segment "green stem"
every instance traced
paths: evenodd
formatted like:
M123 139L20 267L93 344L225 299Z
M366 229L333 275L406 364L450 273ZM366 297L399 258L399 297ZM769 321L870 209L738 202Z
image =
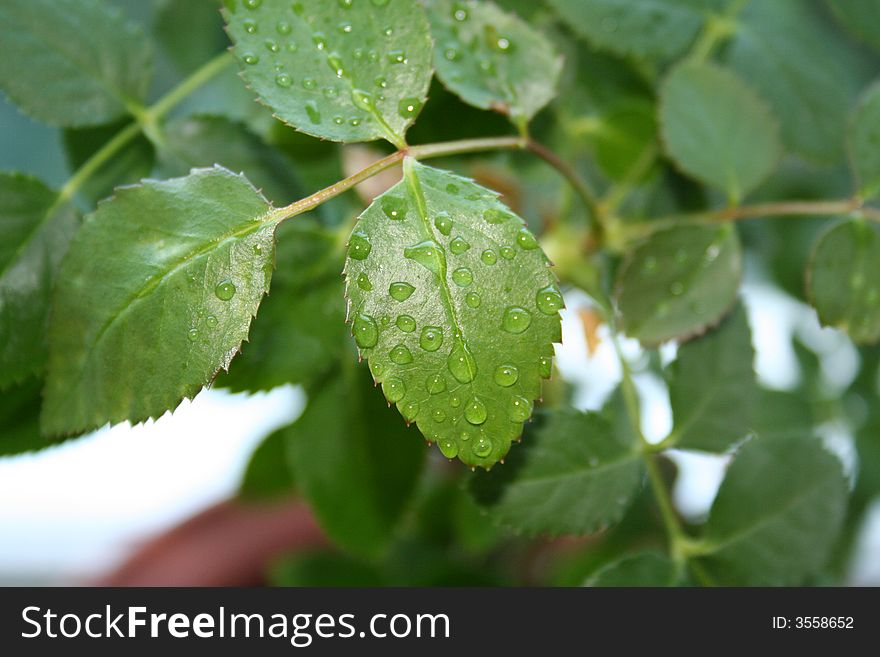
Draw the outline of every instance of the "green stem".
M580 197L587 209L595 228L600 229L599 216L599 206L596 194L586 181L580 177L572 167L547 147L532 139L528 139L525 146L530 151L559 172L568 182Z
M167 94L146 110L146 117L156 120L163 117L193 92L231 65L234 60L230 52L223 52L207 62Z

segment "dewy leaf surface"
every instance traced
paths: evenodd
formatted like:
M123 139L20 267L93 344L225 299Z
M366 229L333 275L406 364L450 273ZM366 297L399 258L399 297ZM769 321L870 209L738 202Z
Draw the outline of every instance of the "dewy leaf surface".
M866 93L857 107L849 127L849 147L852 166L858 181L858 192L861 197L868 200L880 195L880 84L875 84Z
M68 204L58 202L58 195L34 178L16 173L0 173L0 389L43 369L46 358L46 332L52 286L59 264L78 225L76 214Z
M550 375L554 341L561 340L559 310L564 304L547 259L521 220L497 200L497 195L470 180L405 159L404 180L376 199L359 219L350 238L345 269L349 320L362 355L368 357L373 375L408 422L416 422L427 440L437 442L446 457L458 457L467 464L489 467L505 456L512 440L518 438L540 392L541 378Z
M125 20L119 11L98 0L4 0L0 5L0 88L29 115L36 119L55 125L70 127L90 126L108 122L123 115L131 102L140 102L146 97L152 77L152 48L142 31Z
M194 171L187 177L117 189L116 197L102 203L78 232L59 274L50 329L50 354L42 421L46 434L74 433L115 421L139 422L173 409L185 397L191 397L234 357L263 296L267 291L274 261L274 232L277 222L267 201L242 177L219 167Z
M434 42L434 60L438 76L445 86L470 104L483 109L491 109L510 115L513 120L529 120L553 98L562 67L562 59L545 37L515 15L503 11L491 2L462 2L458 0L437 0L428 3L427 9Z
M663 82L661 93L660 120L666 150L673 159L688 175L725 192L731 201L738 202L773 171L781 154L781 146L776 122L765 103L745 82L729 71L712 64L687 62L676 67Z
M831 227L820 236L811 258L808 273L808 294L822 324L845 330L856 343L872 343L880 339L880 227L863 220L844 220Z
M281 120L308 134L336 141L367 141L384 138L399 146L403 144L406 130L418 114L424 102L431 77L431 41L423 7L415 0L372 1L298 0L229 0L224 11L228 31L235 45L235 53L241 64L243 78Z

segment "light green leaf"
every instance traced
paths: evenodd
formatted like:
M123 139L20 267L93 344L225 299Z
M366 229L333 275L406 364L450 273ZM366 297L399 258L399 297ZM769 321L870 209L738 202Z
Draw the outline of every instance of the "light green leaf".
M727 0L548 0L572 29L596 46L621 55L635 55L645 57L654 57L667 60L683 53L694 40L704 23L709 10L721 11Z
M42 422L46 434L66 434L126 420L134 423L159 416L209 383L219 370L227 368L247 333L260 301L268 289L274 258L274 232L278 219L267 202L245 179L220 168L196 170L188 177L118 189L115 198L101 204L80 229L60 270L50 328L50 355Z
M306 194L293 173L294 165L284 154L266 144L241 124L218 116L190 116L171 121L165 128L166 137L164 147L160 152L160 160L163 172L169 175L185 175L191 168L212 166L218 164L234 172L242 172L272 203L285 204Z
M617 277L617 302L624 331L647 345L655 345L674 338L683 340L699 334L719 322L735 301L740 280L742 265L741 247L734 227L730 225L716 226L686 226L669 229L654 234L631 253Z
M655 552L643 552L623 557L601 568L588 579L584 586L595 587L668 587L675 586L679 578L679 574L674 564L666 555Z
M740 305L721 325L699 338L682 345L671 368L670 398L674 421L671 444L680 448L722 453L753 430L751 413L757 390L753 366L754 354L749 327L744 309Z
M42 370L46 359L46 334L51 292L58 266L78 225L76 214L69 205L59 200L58 195L35 178L15 173L0 173L0 389Z
M598 414L566 410L555 411L533 432L529 432L521 447L513 451L506 464L472 479L471 489L479 503L488 509L491 518L501 523L529 533L570 534L590 534L621 520L643 479L643 463L630 434L616 431L614 427Z
M278 268L273 277L269 295L261 304L259 319L254 325L240 355L233 360L228 373L221 373L215 385L239 391L267 390L286 383L309 384L319 379L348 355L345 349L346 333L342 280L339 271L338 243L334 235L302 216L278 228L276 258Z
M815 4L801 0L750 1L739 17L735 34L725 53L726 61L769 103L777 116L783 119L780 128L785 145L797 153L818 161L836 161L842 153L846 120L852 98L863 86L866 68L855 51L815 8Z
M434 39L434 60L439 78L445 86L467 103L483 109L491 109L509 115L514 123L527 122L555 96L557 83L562 69L562 60L548 40L516 15L505 12L490 2L468 3L457 0L436 0L427 4L428 17Z
M374 376L408 422L416 422L427 440L438 443L444 455L472 465L491 466L506 455L512 441L521 435L523 423L531 414L533 402L540 394L541 378L549 376L554 342L561 340L559 310L564 304L547 259L521 220L497 200L497 195L470 180L405 159L403 180L377 199L360 217L350 238L345 269L349 320L361 353L368 358Z
M309 502L321 526L332 540L349 551L374 557L386 549L402 513L410 500L425 456L425 448L386 405L379 392L371 386L365 372L359 369L345 372L314 393L302 416L285 431L290 462L298 487Z
M851 161L858 183L858 194L864 199L869 200L880 195L880 84L875 84L866 92L856 110L849 127L849 148ZM880 14L880 5L878 5L878 14Z
M854 341L861 343L872 343L880 339L880 227L863 220L851 219L837 223L820 236L810 261L807 279L808 294L821 322L825 325L839 328L847 332Z
M824 565L845 515L847 500L847 484L840 461L826 450L818 440L801 436L785 438L758 438L747 443L733 461L715 499L705 528L703 552L708 553L702 562L716 583L724 585L780 586L800 584Z
M308 134L336 141L367 141L383 138L398 146L403 144L406 130L418 114L424 102L431 77L431 41L423 7L415 0L395 0L391 2L332 2L328 0L301 0L293 3L280 0L233 0L226 3L224 14L237 58L242 63L242 77L281 120Z
M124 19L119 11L98 0L4 0L0 5L0 88L20 107L33 118L55 125L77 127L106 123L123 115L130 103L142 101L146 96L152 76L152 48L141 30Z
M246 467L239 490L239 497L249 501L259 501L275 499L291 495L296 487L293 470L287 458L288 444L286 427L272 433L259 444L252 454Z
M865 42L880 50L880 4L875 0L825 0L832 13L845 28Z
M687 62L678 66L666 77L661 87L660 120L667 153L684 172L698 180L724 191L731 202L737 203L773 171L782 153L777 124L767 106L747 84L729 71L709 63Z

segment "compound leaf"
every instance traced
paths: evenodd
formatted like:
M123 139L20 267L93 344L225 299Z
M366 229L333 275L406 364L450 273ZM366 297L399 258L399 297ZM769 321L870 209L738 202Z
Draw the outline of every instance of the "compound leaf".
M185 397L190 397L228 365L246 334L260 301L268 289L274 258L274 231L278 220L267 201L242 177L219 167L194 171L187 177L117 189L116 197L101 204L80 229L60 270L50 329L50 354L42 421L46 434L74 433L115 421L139 422L173 409Z
M403 180L374 201L358 220L349 242L345 269L349 319L361 353L368 358L374 376L408 422L416 422L427 440L437 442L445 456L458 457L467 464L489 467L505 456L512 441L521 435L523 423L531 415L533 400L540 395L541 378L551 375L552 342L561 340L559 313L564 303L548 261L522 220L496 199L498 195L468 179L405 158Z
M488 510L491 517L501 523L530 533L569 534L586 534L595 532L621 519L638 489L643 475L643 463L629 432L617 432L609 422L597 414L566 409L552 413L538 430L529 431L522 446L512 452L506 464L472 478L471 489L478 502Z
M781 153L777 124L767 106L747 84L729 71L712 64L688 62L676 67L666 78L661 88L660 121L667 152L684 172L696 179L726 192L728 198L736 204L774 170Z
M549 41L517 16L503 11L491 2L465 3L458 0L437 0L426 5L435 43L434 58L438 76L445 86L469 104L484 109L492 109L509 115L514 122L528 121L553 98L563 62Z
M853 219L838 222L820 236L811 258L808 273L808 292L812 305L816 308L820 320L824 325L837 327L847 332L854 341L860 343L872 343L880 339L880 227L863 220Z
M292 3L280 0L231 0L225 3L224 13L236 56L242 64L242 77L281 120L308 134L336 141L367 141L384 138L399 146L404 143L404 134L423 106L432 72L431 59L432 49L428 26L422 6L414 0L365 2L316 0L302 0Z
M0 88L31 117L51 124L69 127L81 127L106 123L122 116L132 102L140 102L146 97L152 77L152 48L141 30L124 19L120 12L97 0L5 0L0 6Z
M735 229L730 225L716 226L681 226L655 233L632 252L619 273L617 283L617 302L624 332L648 345L654 345L674 338L685 339L701 333L719 321L735 302L741 274L741 248Z
M880 195L880 84L871 87L862 99L856 110L849 128L849 148L851 161L858 183L858 193L862 198L869 200Z

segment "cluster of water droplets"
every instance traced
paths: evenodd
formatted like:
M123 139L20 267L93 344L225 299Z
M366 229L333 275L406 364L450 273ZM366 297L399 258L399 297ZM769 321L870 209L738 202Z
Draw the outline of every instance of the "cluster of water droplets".
M442 45L442 54L444 59L450 62L464 61L468 62L475 61L480 71L489 75L497 75L497 66L494 58L495 54L506 55L515 51L515 43L511 37L501 33L495 25L485 25L479 30L468 30L474 7L473 2L457 2L453 4L449 18L449 23L453 37ZM463 73L455 72L452 77L458 80L462 78ZM464 59L462 50L470 51L468 57Z
M214 291L215 296L220 300L226 302L231 301L235 295L237 290L233 282L229 279L224 279L215 286ZM219 319L214 315L210 314L206 316L203 310L196 313L200 320L204 317L204 324L209 329L215 329L219 324ZM190 342L197 342L202 333L198 327L194 326L187 331L187 337ZM192 274L189 279L191 285L195 285L197 280Z

